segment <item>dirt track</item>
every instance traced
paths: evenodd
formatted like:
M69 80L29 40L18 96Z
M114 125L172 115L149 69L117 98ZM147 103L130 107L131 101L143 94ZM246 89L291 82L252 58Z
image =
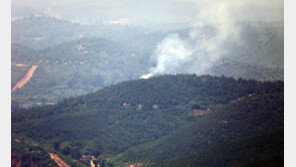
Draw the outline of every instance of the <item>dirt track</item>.
M93 167L95 167L95 165L91 159L90 164L90 166Z
M33 75L35 71L38 66L35 65L31 67L24 78L20 81L12 88L12 92L16 91L16 90L21 88L22 87L30 80Z
M70 167L70 165L66 164L63 160L58 157L58 155L51 153L49 153L49 154L51 158L52 159L57 163L59 167Z

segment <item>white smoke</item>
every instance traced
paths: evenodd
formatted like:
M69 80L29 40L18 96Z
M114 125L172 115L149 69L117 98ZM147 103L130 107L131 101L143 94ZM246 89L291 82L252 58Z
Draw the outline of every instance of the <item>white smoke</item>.
M238 19L241 19L245 16L240 11L247 11L246 6L251 12L254 8L249 8L255 6L257 10L264 9L271 6L270 1L262 0L262 2L258 2L254 0L245 1L241 0L180 0L186 2L195 2L198 10L196 18L192 20L191 29L188 34L188 37L180 38L178 34L170 34L157 45L157 48L151 58L152 60L156 62L156 66L149 69L150 73L142 76L141 78L148 78L154 75L167 73L171 74L184 72L187 73L192 73L201 74L223 55L227 53L227 49L224 44L228 41L239 41L239 37L240 31L239 27L235 24ZM282 4L282 0L272 0L274 5ZM270 13L263 13L264 17L258 14L257 18L266 18L266 15L271 14Z
M191 48L188 48L188 46L184 40L181 40L177 34L171 34L158 44L156 51L157 58L156 56L157 66L155 67L150 69L150 70L153 74L158 73L162 73L166 72L171 73L176 69L183 63L191 60L193 52Z
M147 79L153 76L153 73L150 73L148 74L143 75L139 78L143 79Z

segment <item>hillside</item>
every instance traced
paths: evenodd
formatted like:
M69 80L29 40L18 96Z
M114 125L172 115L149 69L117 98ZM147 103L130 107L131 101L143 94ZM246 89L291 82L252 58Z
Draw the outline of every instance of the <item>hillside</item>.
M283 149L284 145L284 138L283 129L278 129L270 132L265 132L261 134L248 137L244 139L233 142L223 144L216 147L210 148L206 150L185 158L171 161L167 161L154 164L151 164L151 166L284 166L284 154Z
M36 49L41 49L49 47L58 44L62 42L70 41L75 39L79 39L80 33L81 35L82 27L78 24L72 24L71 22L63 21L57 19L52 17L42 16L34 16L36 17L31 16L31 17L18 20L12 21L11 28L12 26L11 35L12 33L11 40L12 43L16 43L30 47Z
M164 32L147 33L139 27L134 27L114 25L82 25L61 20L53 17L37 16L33 16L17 20L12 22L12 56L11 54L12 66L11 87L13 88L25 78L31 67L38 66L31 78L12 94L12 110L55 103L65 98L78 96L92 92L106 86L127 80L136 79L142 75L148 73L150 68L156 65L151 58L157 45L167 34L178 33L183 39L190 32L189 28L176 31ZM270 80L283 80L284 75L283 66L284 55L283 44L282 23L258 23L251 22L239 24L242 34L240 43L225 43L225 47L230 51L215 62L209 63L207 69L201 74L206 74L248 79L254 79L263 81ZM190 66L199 66L199 64L192 63ZM186 72L186 67L179 73Z
M169 159L177 159L197 152L199 153L210 148L215 146L233 142L249 136L267 131L271 131L283 126L283 102L277 99L283 99L283 93L278 93L280 94L257 95L245 98L240 101L227 104L216 108L213 114L206 115L201 118L197 119L198 121L188 124L161 138L152 142L141 145L128 150L115 158L115 161L120 161L122 162L131 161L135 159L146 162L148 161L157 162ZM249 149L242 146L240 149Z
M35 141L25 136L24 136L17 134L12 133L11 138L12 147L11 148L11 166L15 167L24 166L40 166L61 167L66 167L70 166L79 167L84 167L86 166L78 162L73 161L75 160L58 153L56 154L52 153L55 152L54 150L38 143Z
M51 104L68 97L82 95L98 89L106 85L117 83L124 80L139 78L145 69L145 64L144 60L147 53L136 50L126 48L119 44L100 38L94 39L83 39L71 42L65 43L40 51L31 50L18 44L12 44L12 81L11 86L12 88L25 77L30 68L34 66L38 66L31 79L22 88L18 89L12 93L12 98L13 108L25 107L37 105Z
M283 127L283 82L260 82L252 80L248 80L219 77L188 75L165 75L145 80L128 81L115 85L106 87L96 92L75 98L71 98L60 102L56 105L33 108L26 110L12 112L12 133L29 137L36 142L65 156L77 159L83 155L92 155L97 156L105 161L117 165L143 163L147 165L164 161L174 160L198 154L209 149L219 147L219 145L241 141L252 146L257 143L249 143L248 137L260 134ZM273 152L278 153L279 149L269 149ZM268 143L274 141L262 141ZM269 151L268 146L264 150Z
M221 59L213 64L212 63L211 69L210 67L206 73L207 73L211 75L215 75L219 76L224 75L229 77L249 79L254 79L262 81L271 80L271 81L278 80L283 80L284 78L284 68L274 67L270 67L258 65L255 65L255 62L251 63L243 62L245 61L240 61L235 59L227 58L221 58Z
M212 64L211 68L205 73L212 75L222 75L229 76L237 78L241 77L246 79L267 80L284 80L284 43L283 22L274 22L270 23L256 22L244 22L239 24L239 26L241 33L239 42L234 43L230 42L225 44L225 47L228 48L228 52L218 60Z
M34 77L27 85L13 94L13 108L25 107L55 103L63 98L81 95L91 92L103 86L113 84L125 80L135 79L146 73L153 63L148 61L151 54L152 44L158 39L156 34L155 39L146 41L142 39L134 40L140 44L144 44L141 49L133 48L124 45L99 38L87 38L64 43L40 51L36 51L18 44L12 44L12 87L14 87L26 74L32 66L39 65ZM224 75L228 77L263 80L283 80L283 47L281 43L282 38L277 36L274 28L269 29L261 25L259 28L253 27L245 31L246 34L250 33L245 42L246 45L234 46L231 53L212 64L205 72L205 74L218 75ZM145 43L153 43L149 45L145 45ZM265 57L263 62L262 56Z
M18 135L12 134L11 139L11 146L12 144L11 151L11 166L52 166L57 167L57 166L54 161L50 159L50 157L46 151L38 144L35 142L24 137Z

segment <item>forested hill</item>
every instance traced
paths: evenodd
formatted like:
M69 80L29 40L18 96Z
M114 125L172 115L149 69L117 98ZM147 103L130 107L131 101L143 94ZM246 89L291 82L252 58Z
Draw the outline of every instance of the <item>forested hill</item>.
M12 93L12 109L38 105L42 105L55 103L59 100L92 92L104 86L119 82L125 80L138 78L145 72L148 67L144 63L147 58L147 53L134 49L128 49L117 43L100 38L86 38L70 42L67 42L39 51L34 50L18 44L12 44L12 88L26 75L31 66L38 66L34 74L29 82L19 89Z
M12 96L12 110L37 106L42 106L48 104L54 104L58 101L70 97L75 97L89 93L108 85L139 78L144 74L151 73L150 69L154 67L157 63L153 58L155 56L158 44L170 34L179 34L182 39L186 39L190 31L190 27L184 29L165 32L157 32L151 33L147 32L140 27L136 27L125 25L82 25L65 21L53 17L37 16L12 21L12 44L11 67L12 71L11 80L12 78L11 87L17 86L19 82L22 82L32 67L37 66L34 72L30 78L25 80L19 89L14 89ZM222 55L221 58L214 61L209 61L204 72L198 71L189 71L198 75L205 74L220 76L224 75L228 77L250 79L254 79L263 81L268 80L283 80L284 72L283 67L284 53L283 22L262 23L250 22L244 22L239 25L241 32L241 38L240 42L224 42L225 47L228 52ZM202 61L197 61L190 65L193 69L200 66ZM189 66L184 65L177 73L185 73Z
M167 75L155 77L145 80L141 79L132 81L128 81L106 87L94 93L61 101L57 105L40 107L12 112L12 134L28 137L43 146L44 150L63 155L69 159L77 160L83 155L94 155L109 162L116 165L125 165L135 163L143 163L147 165L153 165L160 162L164 165L180 160L180 163L186 160L186 164L190 164L189 158L193 160L204 153L211 155L211 150L219 149L221 154L225 144L236 145L232 142L242 142L242 149L248 150L250 145L255 146L260 145L260 141L267 143L271 147L256 147L255 152L261 149L280 159L282 154L281 135L271 141L262 139L262 133L273 135L282 131L272 132L283 127L283 93L284 85L283 81L269 82L261 82L253 80L236 79L224 77L200 76L184 74L185 75ZM247 162L251 161L253 150L249 150L245 158ZM266 160L263 154L253 161ZM256 138L259 142L251 143L249 138ZM235 162L240 163L237 158L233 158ZM221 160L220 164L225 163Z

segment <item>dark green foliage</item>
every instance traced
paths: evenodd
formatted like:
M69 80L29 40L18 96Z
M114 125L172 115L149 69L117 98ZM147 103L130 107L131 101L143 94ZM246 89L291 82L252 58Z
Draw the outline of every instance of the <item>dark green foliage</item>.
M121 164L125 162L155 162L186 157L192 154L223 144L240 140L247 137L275 129L283 126L283 82L259 82L254 80L232 79L234 78L188 75L165 75L144 80L129 81L103 88L97 92L75 98L66 99L53 106L37 107L26 110L12 112L12 133L22 134L50 146L57 151L76 159L80 155L102 155L115 156L112 160L113 164ZM208 114L201 117L195 117L191 111L195 109L210 110ZM138 108L140 103L143 108Z
M49 153L58 153L58 156L64 161L71 166L76 167L83 167L82 163L76 162L73 158L76 156L78 160L81 156L78 150L78 152L73 152L72 157L61 154L56 151L47 145L45 144L41 144L28 137L13 133L12 132L11 139L12 139L11 144L11 153L13 166L18 166L15 164L21 164L22 167L37 166L53 166L58 167L58 166L55 161L50 158Z
M52 160L51 159L49 155L40 145L25 137L20 136L18 135L12 134L11 149L12 163L16 164L19 163L24 167L29 166L52 166L57 167L57 164Z
M189 157L172 161L165 162L161 162L150 166L162 166L164 167L167 166L189 166L208 166L212 167L235 166L245 166L243 167L252 166L268 167L273 166L284 166L284 152L283 154L284 146L284 133L283 129L279 129L269 132L265 132L258 135L254 135L237 141L227 143L214 147L210 148L205 151L199 152Z
M136 160L145 162L150 161L154 162L184 157L189 154L202 151L214 146L227 142L239 140L246 137L279 128L283 127L284 114L283 101L283 92L275 93L280 90L276 89L272 92L248 96L241 100L233 101L225 105L221 105L214 110L212 114L206 115L191 123L187 124L165 136L150 143L146 143L130 149L116 157L115 161L123 162Z

